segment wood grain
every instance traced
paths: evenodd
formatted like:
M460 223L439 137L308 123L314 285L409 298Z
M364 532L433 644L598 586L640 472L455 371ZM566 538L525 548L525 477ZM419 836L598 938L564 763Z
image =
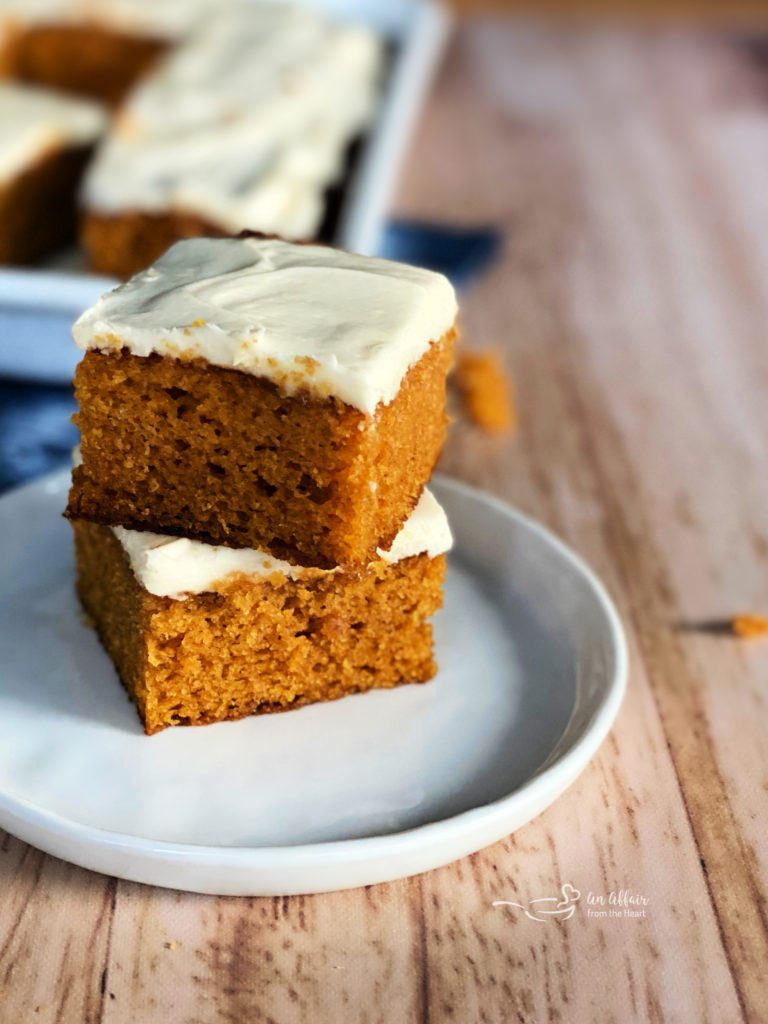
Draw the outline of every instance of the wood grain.
M690 625L745 610L768 610L767 324L768 320L768 78L752 47L713 36L534 29L490 21L463 28L446 64L410 160L398 205L400 214L463 223L497 222L507 230L503 258L463 298L465 344L500 347L516 382L522 426L513 441L488 438L459 421L444 457L444 470L501 495L546 522L583 554L607 582L628 627L632 664L630 688L616 727L588 770L554 806L512 837L446 868L409 880L346 893L280 900L219 899L158 890L103 878L60 864L7 837L0 846L0 1021L359 1022L758 1022L767 1020L768 775L765 765L768 646L699 632ZM590 918L584 903L569 921L543 925L495 903L555 893L564 882L596 895L625 889L648 899L644 918Z
M765 6L762 0L447 0L447 5L461 16L476 16L481 13L503 13L519 17L547 19L555 23L604 23L607 19L616 24L667 26L692 25L725 25L730 27L747 26L759 31L765 26Z

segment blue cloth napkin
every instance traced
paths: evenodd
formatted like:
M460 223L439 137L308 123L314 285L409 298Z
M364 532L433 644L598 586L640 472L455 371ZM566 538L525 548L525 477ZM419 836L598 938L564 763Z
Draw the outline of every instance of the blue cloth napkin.
M469 228L443 226L407 221L393 221L387 226L378 253L383 258L409 263L439 272L448 277L457 289L467 288L494 260L500 250L503 234L498 228L491 226Z
M19 382L0 378L0 492L56 468L70 465L72 447L77 443L77 430L69 420L76 407L71 388ZM500 249L502 233L494 227L458 228L411 222L394 221L387 226L379 253L382 257L418 265L444 273L457 288L465 288L493 261ZM12 343L12 339L5 339L6 344Z
M78 441L78 431L69 420L76 407L71 387L54 387L0 380L0 491L4 490L71 462L71 451Z

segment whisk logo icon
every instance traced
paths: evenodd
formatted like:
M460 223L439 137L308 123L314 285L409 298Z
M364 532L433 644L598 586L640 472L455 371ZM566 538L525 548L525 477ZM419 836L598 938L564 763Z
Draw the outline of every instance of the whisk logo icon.
M533 898L525 905L511 901L499 900L493 902L493 906L504 906L513 907L523 911L529 919L542 923L553 920L569 920L575 912L577 902L581 897L580 891L571 885L567 883L562 885L560 896Z

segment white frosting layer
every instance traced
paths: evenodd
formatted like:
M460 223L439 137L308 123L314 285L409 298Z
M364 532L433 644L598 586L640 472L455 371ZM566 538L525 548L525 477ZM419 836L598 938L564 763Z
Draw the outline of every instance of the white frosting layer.
M444 511L430 490L425 488L414 510L396 537L388 552L378 548L378 555L385 561L392 564L409 557L426 552L431 559L449 550L452 545L452 537L447 518Z
M83 200L86 207L103 215L131 212L160 213L170 210L195 214L232 233L248 228L293 238L312 237L322 217L324 191L341 173L346 145L374 115L382 53L378 40L364 28L333 25L309 10L286 5L248 3L227 6L205 21L135 89L124 106L110 138L101 149L85 180Z
M5 182L16 176L45 155L58 149L93 144L106 128L106 113L98 103L70 98L62 94L35 87L0 82L0 181Z
M321 570L292 565L263 552L209 545L198 541L114 527L113 531L125 550L138 581L150 594L182 600L185 595L214 591L235 573L251 577L266 577L276 573L294 580L309 576L318 577L338 570ZM452 538L445 513L430 491L425 490L414 511L396 538L390 550L377 552L390 565L423 552L434 558L450 549Z
M457 311L454 290L443 275L406 265L318 246L301 246L273 240L241 239L194 239L176 243L155 265L103 297L79 318L72 331L79 348L127 347L135 355L202 357L210 363L276 379L289 394L303 387L320 396L334 396L368 414L394 398L409 367L425 353L431 341L439 339L452 327Z
M234 4L234 0L0 0L0 26L23 27L39 25L83 25L93 24L129 34L175 40L186 34L203 16Z

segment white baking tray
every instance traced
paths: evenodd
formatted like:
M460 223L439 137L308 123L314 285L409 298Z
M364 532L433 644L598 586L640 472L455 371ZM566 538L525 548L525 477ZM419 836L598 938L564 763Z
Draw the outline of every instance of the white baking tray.
M302 0L342 21L355 21L372 27L391 44L392 51L380 109L346 186L334 241L340 247L368 254L376 252L403 157L449 32L449 17L442 5L430 0ZM102 293L116 284L112 279L83 272L75 256L54 267L29 269L0 268L0 375L60 384L70 382L79 354L71 340L71 322Z

